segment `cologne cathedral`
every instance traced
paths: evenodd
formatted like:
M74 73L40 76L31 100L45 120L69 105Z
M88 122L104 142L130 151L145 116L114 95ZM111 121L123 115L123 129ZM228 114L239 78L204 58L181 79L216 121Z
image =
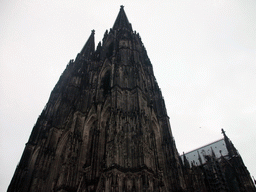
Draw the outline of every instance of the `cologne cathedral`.
M244 165L240 156L224 132L224 140L216 143L225 144L226 149L220 155L212 149L210 154L202 154L203 150L197 150L197 156L193 159L196 152L179 156L172 133L163 97L153 72L153 68L139 34L134 31L126 16L122 5L113 26L110 30L105 32L103 39L95 50L94 29L75 61L71 59L51 93L49 100L39 117L33 129L22 156L9 186L8 192L182 192L214 192L220 191L251 192L256 190L249 173Z

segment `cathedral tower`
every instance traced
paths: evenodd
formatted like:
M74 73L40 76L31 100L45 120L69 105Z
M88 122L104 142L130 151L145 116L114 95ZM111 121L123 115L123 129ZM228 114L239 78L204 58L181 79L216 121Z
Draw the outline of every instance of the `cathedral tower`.
M171 130L169 120L162 95L154 75L152 65L139 35L134 32L129 22L122 5L113 27L105 33L102 41L95 50L94 29L75 61L70 61L51 94L49 100L37 121L33 129L15 173L8 189L9 192L43 192L47 191L66 192L82 192L103 191L108 192L113 191L117 192L126 191L146 191L155 192L160 191L173 192L185 190L179 158Z

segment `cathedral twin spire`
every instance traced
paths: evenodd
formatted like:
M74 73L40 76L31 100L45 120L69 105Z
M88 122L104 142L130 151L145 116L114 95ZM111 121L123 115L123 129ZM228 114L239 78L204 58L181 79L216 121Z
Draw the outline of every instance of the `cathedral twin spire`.
M132 31L132 27L128 20L128 19L124 11L124 7L125 6L121 5L119 13L115 22L112 29L114 30L123 29L121 28L126 28L128 30Z
M87 57L92 54L95 50L95 39L94 41L95 30L93 30L92 29L91 34L87 41L82 49L80 53L81 55Z
M112 30L117 30L125 29L129 31L133 31L132 28L131 24L129 23L128 19L124 10L124 6L122 4L120 7L120 10L112 28ZM87 57L92 54L95 50L95 37L94 39L95 34L95 30L93 30L92 29L91 34L88 39L81 51L80 54L85 57Z

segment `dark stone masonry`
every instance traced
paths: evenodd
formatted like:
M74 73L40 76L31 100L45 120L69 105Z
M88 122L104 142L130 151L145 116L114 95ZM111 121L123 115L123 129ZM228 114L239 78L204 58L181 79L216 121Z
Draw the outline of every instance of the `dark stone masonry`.
M9 186L8 192L136 192L172 192L187 191L191 192L202 191L212 192L221 191L246 191L250 192L256 191L249 173L244 165L240 156L231 142L224 133L224 140L228 152L226 156L216 157L213 152L209 155L202 156L207 160L198 164L191 162L186 158L186 154L179 156L172 133L163 97L154 75L152 65L138 33L133 30L124 11L125 7L121 6L120 11L112 28L105 32L102 42L95 49L94 30L75 60L70 61L50 95L49 100L38 119L33 129L22 156Z

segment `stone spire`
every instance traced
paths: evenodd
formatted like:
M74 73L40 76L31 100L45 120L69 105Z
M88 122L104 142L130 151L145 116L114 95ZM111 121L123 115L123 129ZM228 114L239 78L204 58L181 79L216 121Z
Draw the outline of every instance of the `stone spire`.
M95 30L93 30L92 29L91 34L84 46L81 51L80 54L86 58L88 58L94 53L95 49L95 42L94 38Z
M231 141L226 134L224 130L225 129L221 129L222 133L223 134L225 143L230 157L238 155L237 149L236 149Z
M132 31L132 27L130 23L129 22L124 10L124 6L122 4L120 7L120 10L115 22L112 28L114 30L116 30L126 28L128 30Z

